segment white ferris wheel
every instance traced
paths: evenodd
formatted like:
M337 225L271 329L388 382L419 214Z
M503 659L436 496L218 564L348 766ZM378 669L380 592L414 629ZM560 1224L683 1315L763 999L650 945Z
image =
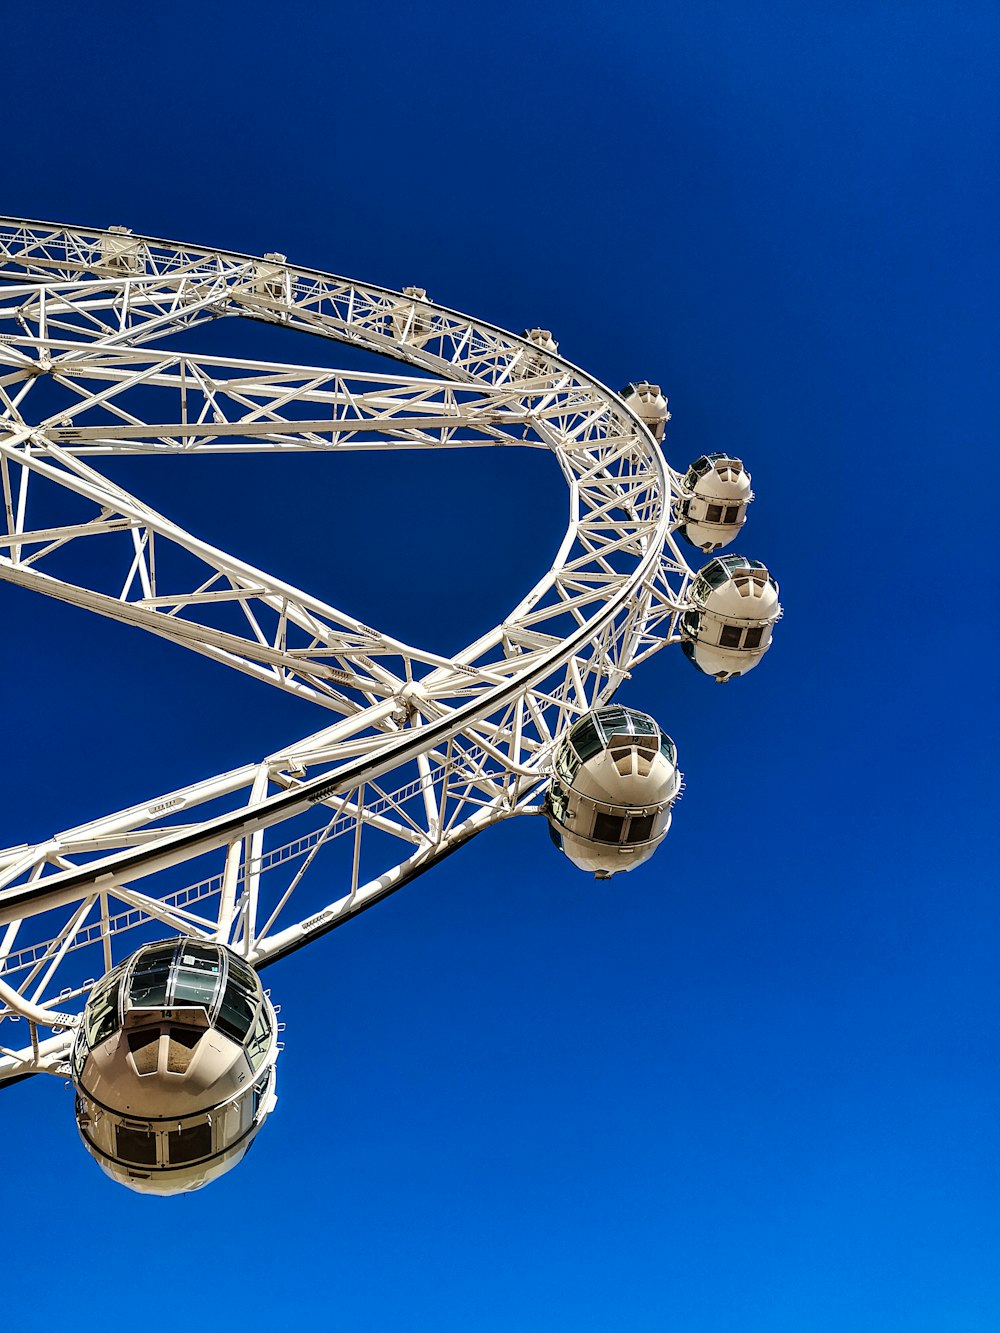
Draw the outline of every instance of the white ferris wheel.
M389 895L490 825L522 814L544 814L556 845L580 868L605 877L646 861L666 835L681 780L674 743L651 717L610 701L634 666L671 642L717 681L743 674L763 658L780 611L775 580L758 560L715 554L738 536L753 492L740 459L708 453L682 473L669 468L659 448L669 414L659 386L641 381L616 394L563 358L547 329L515 335L435 304L422 289L391 290L292 265L279 253L258 258L137 236L118 226L103 231L0 218L0 579L151 632L311 703L317 730L268 755L170 792L138 793L139 803L34 843L0 849L0 1086L43 1072L71 1080L83 1143L110 1176L141 1192L168 1193L200 1187L239 1161L274 1104L280 1024L259 972ZM498 447L549 449L568 485L568 524L551 566L500 624L449 658L406 643L202 540L105 476L101 462L115 456ZM260 361L188 352L187 331L230 315L265 321L389 357L381 372ZM683 549L707 553L695 574Z

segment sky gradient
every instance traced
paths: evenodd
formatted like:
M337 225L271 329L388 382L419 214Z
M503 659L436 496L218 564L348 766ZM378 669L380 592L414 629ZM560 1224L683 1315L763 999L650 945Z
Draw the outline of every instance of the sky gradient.
M766 661L750 677L719 688L670 650L641 667L618 698L655 714L676 741L687 784L666 843L648 867L600 885L557 856L539 819L493 829L400 894L266 974L287 1026L276 1110L243 1166L197 1196L163 1201L135 1197L105 1179L77 1141L69 1092L39 1077L0 1093L0 1204L9 1245L0 1267L3 1329L57 1328L92 1286L107 1328L149 1313L151 1272L179 1273L206 1329L285 1323L349 1330L635 1330L644 1333L993 1333L1000 1324L996 852L996 591L992 470L985 451L997 445L999 111L995 83L1000 17L989 4L635 3L625 10L559 1L546 6L263 6L22 10L7 58L19 85L5 124L0 213L135 231L289 259L388 286L419 284L438 301L513 330L550 326L568 358L613 387L648 377L670 394L667 458L678 468L709 449L742 456L757 494L737 550L766 561L780 582L785 613ZM474 451L402 461L359 457L145 464L150 501L212 541L413 642L447 651L496 622L544 570L564 528L565 490L552 460L538 453ZM321 725L310 708L167 644L0 584L6 677L0 846L29 840L259 756ZM234 352L335 360L337 345L235 325L223 331ZM58 1241L58 1296L49 1296L51 1241Z

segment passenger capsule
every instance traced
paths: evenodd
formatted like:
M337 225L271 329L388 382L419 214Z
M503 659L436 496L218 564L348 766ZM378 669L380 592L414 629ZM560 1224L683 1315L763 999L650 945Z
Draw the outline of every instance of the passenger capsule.
M552 841L575 865L602 878L631 869L649 859L669 830L672 806L681 786L674 744L651 717L635 710L613 705L588 713L578 720L558 745L554 758L554 772L545 802Z
M263 262L255 265L252 289L255 294L265 297L270 301L284 302L290 294L290 275L286 266L286 255L279 252L270 252L263 256Z
M559 343L553 338L551 330L539 328L525 330L523 336L537 351L522 351L512 373L522 378L529 378L549 373L552 365L545 353L557 353Z
M141 240L132 236L130 228L117 225L110 227L100 238L100 266L117 274L137 274L145 271L145 259Z
M681 482L681 511L684 521L679 531L693 545L706 552L718 550L730 544L738 535L745 521L747 508L753 497L750 477L740 460L721 453L713 453L701 457L691 464Z
M773 626L781 615L777 583L762 563L736 554L713 558L696 576L688 589L689 608L679 617L683 651L698 669L721 682L745 674L760 662L770 645Z
M393 335L397 341L419 345L430 333L432 325L432 313L427 303L427 293L424 288L409 286L402 289L402 296L407 299L399 305L392 317Z
M643 381L627 384L621 391L619 395L624 402L644 423L659 443L663 441L666 423L670 418L667 399L663 394L659 385Z
M71 1056L78 1128L88 1150L109 1177L141 1193L165 1195L195 1190L228 1171L244 1156L276 1100L274 1086L278 1028L274 1010L253 968L220 943L181 938L144 946L97 982L88 1000Z

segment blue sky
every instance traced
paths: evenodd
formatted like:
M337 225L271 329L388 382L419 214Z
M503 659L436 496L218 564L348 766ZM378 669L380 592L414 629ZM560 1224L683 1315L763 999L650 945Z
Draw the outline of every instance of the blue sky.
M667 651L637 671L621 698L655 713L676 740L688 784L668 841L648 868L599 886L558 858L538 820L496 829L366 916L267 974L288 1026L276 1112L243 1167L191 1199L145 1201L107 1183L77 1142L70 1096L55 1079L33 1079L0 1097L0 1195L10 1247L0 1268L5 1327L58 1327L82 1292L108 1325L150 1312L151 1274L181 1273L186 1317L223 1330L284 1316L333 1329L991 1333L1000 1323L996 859L986 813L995 805L996 580L991 568L998 334L998 12L988 4L634 4L622 10L560 1L544 6L217 7L48 6L10 21L1 211L264 252L395 287L415 282L440 301L512 329L551 326L567 356L612 386L648 376L670 393L669 460L680 467L707 449L733 450L749 464L757 497L739 548L769 563L787 611L761 669L721 689ZM411 640L446 649L493 623L540 574L563 528L565 491L547 458L479 452L387 468L378 458L305 460L295 469L150 473L152 501L215 540ZM318 726L310 709L155 641L0 585L7 671L0 844L21 842L258 756ZM490 539L455 560L445 524L467 515ZM238 331L241 349L283 353L273 330ZM58 1236L58 1312L44 1298Z

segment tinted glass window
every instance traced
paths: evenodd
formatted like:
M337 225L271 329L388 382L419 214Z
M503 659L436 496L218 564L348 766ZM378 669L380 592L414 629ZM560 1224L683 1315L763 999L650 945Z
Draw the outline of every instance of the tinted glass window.
M219 981L218 972L214 975L207 971L198 971L182 966L177 971L174 978L173 993L173 1002L179 1005L187 1004L203 1006L210 1011Z
M176 947L172 944L164 948L155 949L140 955L136 962L130 982L129 998L132 1005L138 1007L163 1007L166 1003L166 995L171 966Z
M700 574L698 581L702 581L707 584L709 589L721 588L728 580L730 574L720 558L710 562Z
M621 816L609 815L599 811L595 817L593 838L598 841L617 844L620 840L624 820Z
M156 1136L147 1130L130 1127L126 1125L119 1125L116 1130L117 1155L124 1161L138 1165L156 1166Z
M72 1066L75 1078L81 1077L84 1062L88 1052L88 1047L85 1034L79 1033L73 1047L72 1054Z
M715 504L711 504L707 507L706 516L706 521L710 523L719 523L722 519L723 510L721 505Z
M599 724L607 737L617 732L629 730L628 719L625 710L620 707L612 707L599 710L596 716Z
M119 974L102 988L96 987L87 1006L87 1043L92 1048L105 1042L119 1028L118 1008L121 978Z
M218 1029L235 1041L242 1043L253 1021L255 1006L255 1002L236 984L231 979L227 986L215 1024Z
M135 968L144 968L157 967L164 964L169 965L177 951L177 940L173 940L144 948L135 959Z
M222 961L220 947L212 943L188 940L180 948L173 988L172 1003L201 1005L210 1010L221 981Z
M116 977L119 976L122 970L122 964L117 968L108 972L95 983L91 991L90 999L94 1002L99 1001L102 996L113 987Z
M602 743L592 718L585 718L573 728L570 734L571 741L581 760L586 761L601 751Z
M556 780L550 785L548 801L553 817L560 823L566 823L567 800L565 792Z
M764 626L753 626L747 629L744 640L744 647L750 649L754 649L759 646L764 633Z
M244 989L251 993L255 993L258 985L256 974L250 966L235 956L229 956L229 974L231 979L235 979Z
M719 641L721 646L732 648L739 648L741 640L741 627L727 624L722 627Z
M627 842L632 843L640 843L648 841L651 837L654 818L653 814L641 816L635 816L631 818Z
M671 738L662 734L660 744L660 751L669 759L672 764L676 764L676 750Z
M213 943L190 939L183 943L181 951L181 962L184 966L217 972L220 966L221 954L220 946Z
M655 735L658 729L652 719L645 715L632 710L627 710L627 714L634 732L641 735Z
M210 1124L204 1123L173 1131L168 1136L168 1148L169 1160L172 1165L190 1163L212 1155L212 1129Z
M736 505L732 505L727 508L725 514L724 523L731 524L738 522L739 512L739 504Z
M581 760L571 745L563 745L560 749L557 760L557 767L566 781L571 783L580 767Z

